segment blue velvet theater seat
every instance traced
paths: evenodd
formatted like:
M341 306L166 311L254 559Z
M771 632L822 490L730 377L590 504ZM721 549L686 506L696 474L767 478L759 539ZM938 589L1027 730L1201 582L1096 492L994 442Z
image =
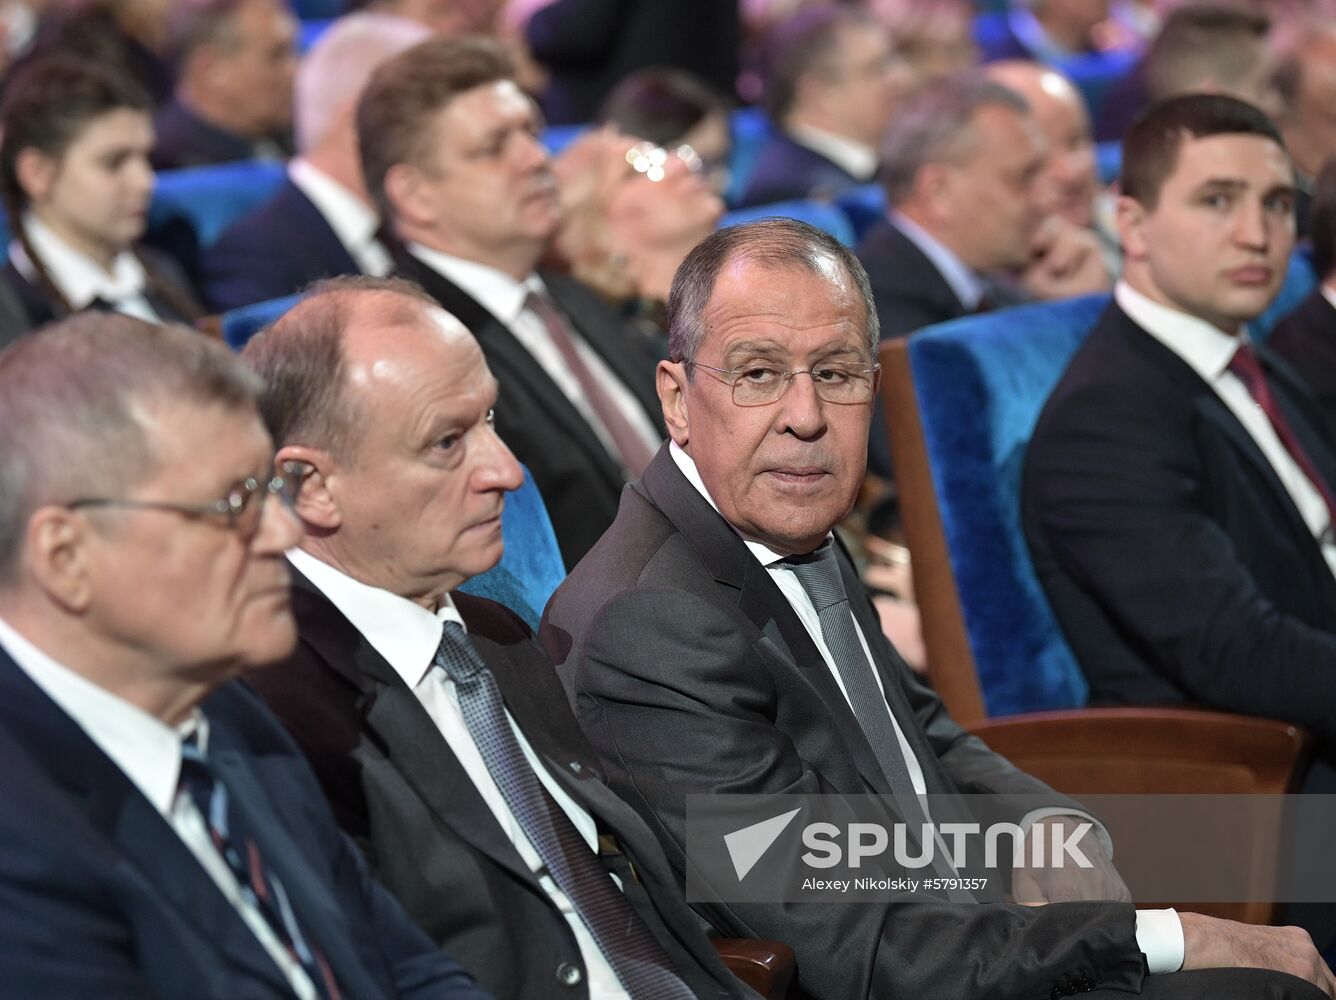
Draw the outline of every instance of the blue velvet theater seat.
M784 217L806 222L827 233L846 246L852 246L855 241L854 229L845 213L836 204L807 200L792 200L735 210L724 215L719 222L719 229L772 217Z
M886 217L888 207L885 189L881 184L871 183L849 189L836 195L835 202L845 214L854 230L856 240L861 240L866 231L873 225Z
M515 611L536 630L545 604L567 574L543 499L526 467L522 487L507 495L501 523L506 548L500 563L491 570L468 581L461 589L468 593L496 600ZM295 295L248 306L225 314L222 319L224 339L232 348L240 350L251 337L295 305L301 296Z
M264 161L240 161L240 162L163 172L158 175L148 219L149 231L160 230L178 220L185 222L193 232L199 247L206 247L213 243L228 225L269 199L276 191L286 175L283 163Z

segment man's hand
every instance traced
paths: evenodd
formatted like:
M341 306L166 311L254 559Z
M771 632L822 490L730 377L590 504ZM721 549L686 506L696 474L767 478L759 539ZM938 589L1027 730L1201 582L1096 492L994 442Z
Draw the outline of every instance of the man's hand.
M1024 862L1012 871L1012 897L1015 902L1032 905L1054 902L1089 900L1131 901L1130 893L1097 836L1091 831L1073 843L1094 866L1086 869L1068 858L1062 868L1051 866L1052 843L1066 841L1076 833L1080 825L1089 821L1081 817L1069 815L1054 815L1035 822L1027 834ZM1043 866L1033 867L1030 847L1036 830L1043 827Z
M1020 284L1034 298L1047 301L1109 290L1111 283L1100 250L1098 238L1092 231L1080 228L1054 215L1046 219L1037 236L1032 251L1032 262L1019 276Z
M1336 997L1336 981L1305 930L1295 927L1254 926L1183 911L1180 915L1184 936L1184 970L1229 967L1261 968L1289 974L1310 982L1330 996Z

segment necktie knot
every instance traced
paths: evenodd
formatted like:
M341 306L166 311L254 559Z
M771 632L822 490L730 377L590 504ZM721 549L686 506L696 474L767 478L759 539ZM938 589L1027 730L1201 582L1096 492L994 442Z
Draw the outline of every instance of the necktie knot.
M795 575L818 613L843 602L848 602L833 544L827 541L810 554L787 557L783 562Z
M469 639L462 625L457 622L448 620L443 623L442 636L433 661L434 665L439 666L457 685L475 681L486 668Z
M1245 342L1237 348L1228 365L1228 369L1243 382L1246 387L1255 397L1257 386L1265 386L1265 377L1257 357L1250 345Z

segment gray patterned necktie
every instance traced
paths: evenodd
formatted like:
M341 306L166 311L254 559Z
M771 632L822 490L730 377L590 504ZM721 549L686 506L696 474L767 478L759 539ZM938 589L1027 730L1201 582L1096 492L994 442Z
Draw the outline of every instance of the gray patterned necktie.
M454 682L465 724L499 790L557 886L572 903L632 1000L690 1000L694 995L674 972L670 959L644 925L573 823L545 788L523 752L506 715L503 700L495 680L459 624L447 620L434 661Z

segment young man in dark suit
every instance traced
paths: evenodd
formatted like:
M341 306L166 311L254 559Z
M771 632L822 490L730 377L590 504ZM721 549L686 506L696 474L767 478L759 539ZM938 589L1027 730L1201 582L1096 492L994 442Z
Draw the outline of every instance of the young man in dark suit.
M290 654L296 639L283 552L300 538L300 525L279 498L295 485L272 471L272 446L255 408L259 381L222 347L185 329L154 326L125 316L88 312L9 347L0 363L0 731L0 975L6 995L51 998L317 998L485 1000L473 979L428 940L369 873L355 846L337 828L306 761L269 712L232 677Z
M870 600L832 530L851 511L863 478L878 337L870 285L856 258L824 233L790 220L769 220L717 232L697 246L678 272L669 302L670 360L658 368L659 392L672 440L624 497L616 523L553 596L540 630L584 728L616 787L649 818L684 873L685 799L693 793L983 794L1040 796L1064 813L1071 805L960 730L882 636ZM1134 911L1111 867L1075 901L1030 906L898 894L868 903L702 903L700 909L720 931L740 927L793 944L803 989L814 997L915 996L1020 998L1090 991L1096 996L1203 997L1320 996L1334 984L1305 933L1293 928L1252 928L1187 913ZM1056 898L1052 881L1035 885L1034 901ZM1309 978L1309 984L1258 969L1274 968Z
M397 272L417 282L476 336L500 386L497 425L502 437L531 471L550 512L564 559L573 565L611 522L622 485L641 472L663 437L652 385L654 357L621 317L588 288L568 278L536 269L561 219L556 187L538 132L540 124L533 101L514 83L514 66L499 43L477 38L426 42L382 66L364 92L357 116L365 182L404 249Z
M1092 701L1104 703L1149 704L1194 703L1302 723L1327 741L1336 734L1336 550L1332 529L1336 450L1311 394L1291 370L1250 340L1246 324L1263 311L1281 286L1294 240L1294 170L1276 128L1261 110L1232 97L1194 95L1162 101L1139 120L1126 138L1118 217L1126 265L1113 302L1072 360L1038 421L1026 459L1022 497L1026 532L1041 583L1090 683Z
M295 509L311 532L291 558L300 645L292 660L252 681L309 755L340 821L365 850L374 870L426 931L470 967L499 998L750 997L725 969L688 908L653 835L607 785L569 710L552 666L520 618L499 604L454 592L456 587L500 560L503 495L522 482L522 470L493 427L499 389L474 338L461 324L408 283L347 279L314 289L298 306L246 346L246 355L270 386L263 405L282 461L301 462L308 471Z

